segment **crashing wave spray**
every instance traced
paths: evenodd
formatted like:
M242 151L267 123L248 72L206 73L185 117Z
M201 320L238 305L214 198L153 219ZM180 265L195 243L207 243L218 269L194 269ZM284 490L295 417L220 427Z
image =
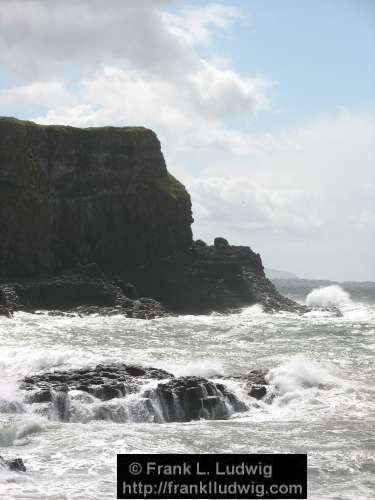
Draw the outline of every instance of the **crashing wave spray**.
M307 295L306 300L306 305L310 307L338 307L347 305L351 304L351 299L349 293L342 288L338 285L329 285L331 286L317 288L313 290Z

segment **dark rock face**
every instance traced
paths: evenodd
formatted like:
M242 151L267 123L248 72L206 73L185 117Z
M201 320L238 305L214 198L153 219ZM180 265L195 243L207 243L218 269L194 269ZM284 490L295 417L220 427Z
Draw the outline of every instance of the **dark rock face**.
M109 127L86 129L58 126L42 126L9 118L0 118L0 276L37 276L43 273L58 273L74 265L95 262L106 272L119 271L123 268L188 247L192 240L190 225L192 221L190 197L183 186L168 173L157 137L152 131L144 128L119 128Z
M0 284L0 315L3 307L3 314L11 317L13 311L22 310L34 311L38 309L46 309L57 315L59 311L69 311L81 315L96 314L109 315L122 314L128 317L149 319L166 315L166 310L159 302L151 298L144 297L136 298L137 294L134 286L119 280L110 280L105 275L93 276L88 276L71 273L63 276L34 280L29 279L15 282L4 285ZM128 297L125 293L129 294L132 298Z
M196 420L201 418L210 419L222 419L226 418L233 412L240 412L248 410L246 404L241 401L222 384L218 384L199 377L181 377L158 385L154 397L156 396L160 402L164 419L169 422L174 421L183 421Z
M265 276L260 256L247 247L231 246L225 238L217 237L211 247L200 240L193 242L191 229L192 217L190 197L183 186L168 173L158 139L152 131L144 128L122 128L108 127L84 129L60 126L43 126L10 118L0 118L0 315L11 317L14 311L39 309L74 310L79 313L124 314L131 317L151 318L165 314L165 308L174 313L207 313L213 311L227 311L260 302L268 313L282 309L304 312L305 308L281 296Z
M1 455L0 457L0 466L7 469L11 471L26 472L26 468L21 458L9 459L4 459Z
M164 304L171 310L177 313L194 313L203 314L213 311L229 311L252 304L260 303L266 312L285 310L296 312L306 312L308 309L281 295L274 286L265 276L260 255L252 251L250 247L240 246L232 246L222 238L217 238L215 246L209 246L200 240L192 245L188 251L148 264L136 269L131 279L142 294L153 296Z
M162 422L185 421L200 419L225 419L235 412L247 411L248 406L223 384L198 377L185 377L175 378L172 374L160 369L126 365L118 363L99 365L93 368L86 368L75 370L52 372L26 377L20 386L25 392L25 403L39 405L46 416L65 422L73 421L75 415L74 402L78 397L79 401L86 400L94 409L94 418L116 421L127 421L126 404L116 408L116 411L105 403L113 400L126 402L133 397L137 404L136 418L145 421ZM158 383L155 389L151 389L145 386L152 380L169 380ZM104 402L101 406L96 405L97 400Z

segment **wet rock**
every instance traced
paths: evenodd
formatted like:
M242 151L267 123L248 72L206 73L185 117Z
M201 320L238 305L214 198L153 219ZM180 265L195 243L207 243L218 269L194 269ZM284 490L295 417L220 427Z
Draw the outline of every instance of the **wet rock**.
M104 401L110 400L110 399L123 397L126 393L126 386L122 383L103 383L97 387L91 389L89 388L87 392L91 392L95 397Z
M70 418L70 401L69 394L65 392L55 392L52 399L53 405L53 410L52 415L58 420L64 422L69 422Z
M210 419L221 419L228 418L232 412L247 411L247 406L242 402L222 384L217 384L204 378L196 377L181 377L172 380L166 383L159 384L152 396L159 401L164 420L169 422L174 421L185 421L196 420L201 418Z
M316 306L312 308L314 309L312 310L318 310L330 313L336 317L341 317L345 316L343 314L338 307L334 306Z
M256 369L251 371L245 376L246 384L246 388L248 392L248 395L259 400L264 398L267 394L268 383L265 378L266 374L267 374L267 370Z
M25 402L30 403L42 403L51 402L52 400L52 393L50 389L42 389L30 394L28 394L25 399Z
M50 418L65 422L74 421L87 421L86 418L93 418L123 422L128 421L159 422L187 421L199 419L226 419L233 413L247 411L248 406L223 384L195 376L175 378L170 372L154 367L144 367L119 363L103 363L93 367L87 367L74 370L48 372L25 377L21 386L25 391L25 403L31 404L38 403L34 410ZM159 381L154 389L147 386L151 380ZM91 408L81 409L88 404Z
M257 386L258 385L252 385L248 393L249 395L250 396L255 398L259 400L264 398L266 395L267 394L267 390L266 386L261 385Z
M21 386L26 392L25 399L25 403L41 403L54 402L54 393L67 394L73 390L83 391L105 401L115 398L123 397L127 394L136 392L143 383L148 379L160 379L173 378L173 375L161 369L153 368L145 368L133 365L127 365L119 363L113 363L109 364L100 364L95 367L74 370L49 372L25 377Z
M103 275L67 273L67 274L55 277L32 280L17 281L7 285L0 285L0 314L5 314L11 317L14 310L25 310L29 312L35 312L40 309L48 310L51 315L110 315L120 315L142 319L150 319L167 315L166 311L160 302L151 298L143 297L138 298L134 285L129 283L125 284L118 280L111 280ZM127 296L127 292L132 298Z
M13 318L13 314L12 310L11 310L5 306L4 305L0 305L0 316L4 316L10 319Z
M22 459L20 458L8 459L4 459L1 455L0 458L0 466L1 466L8 469L8 470L20 472L26 472L26 468Z

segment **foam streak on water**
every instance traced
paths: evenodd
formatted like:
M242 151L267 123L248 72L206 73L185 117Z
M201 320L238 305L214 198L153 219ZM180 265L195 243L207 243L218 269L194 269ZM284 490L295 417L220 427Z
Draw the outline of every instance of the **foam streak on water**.
M307 452L309 456L309 498L328 500L374 499L375 438L375 379L374 368L375 300L362 303L351 300L343 289L329 287L309 293L307 301L311 306L338 306L343 314L340 318L334 312L314 310L302 316L287 313L265 315L259 306L248 308L236 315L187 316L146 321L113 317L62 317L17 313L14 320L0 318L0 455L7 457L22 456L29 472L22 474L0 470L0 497L12 499L112 499L116 497L116 453L144 452L149 453L228 453ZM227 420L206 420L184 423L153 423L149 412L158 413L157 400L152 410L142 399L142 394L104 402L78 392L71 394L69 400L57 394L54 400L55 414L48 417L23 404L23 394L18 387L19 380L31 373L82 367L110 361L119 361L163 368L177 375L197 375L223 382L250 406L249 412L234 414ZM248 397L240 380L232 377L240 375L256 368L266 368L268 381L275 397L271 403L257 403ZM144 390L152 391L158 381L152 381Z

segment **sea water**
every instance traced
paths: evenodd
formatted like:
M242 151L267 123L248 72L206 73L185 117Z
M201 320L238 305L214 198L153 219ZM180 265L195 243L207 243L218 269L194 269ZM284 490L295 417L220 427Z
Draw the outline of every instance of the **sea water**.
M0 470L0 499L116 499L116 453L308 453L308 499L362 500L375 498L375 378L374 361L375 339L375 287L362 298L359 290L354 301L340 286L322 288L294 298L311 306L336 306L343 315L338 317L333 311L316 309L303 315L287 313L265 314L259 305L243 309L239 314L170 317L146 321L114 316L52 316L43 311L39 314L17 313L13 319L0 318L0 453L4 458L22 457L27 468L26 474ZM184 423L151 423L140 410L138 394L106 402L76 402L75 418L68 422L38 414L32 406L24 404L19 382L26 375L45 371L84 367L113 361L163 368L177 376L198 375L223 382L249 405L249 411L232 415L226 420L203 420ZM277 390L277 397L270 403L257 402L245 393L240 379L230 378L258 368L267 369L267 381ZM105 419L98 420L92 410L96 404L106 405Z

